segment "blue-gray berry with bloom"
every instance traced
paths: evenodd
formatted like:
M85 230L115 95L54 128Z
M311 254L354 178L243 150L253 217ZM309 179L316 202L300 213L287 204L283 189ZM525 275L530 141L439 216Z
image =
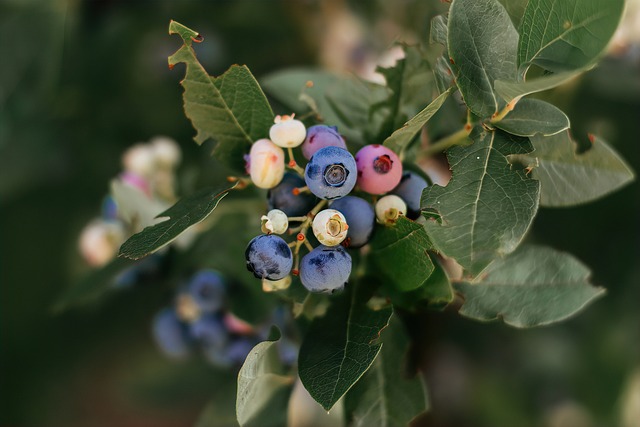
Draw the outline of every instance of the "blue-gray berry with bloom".
M301 261L299 274L301 281L305 288L311 292L320 293L335 293L343 290L345 285L349 278L352 266L352 261L350 256L342 246L338 246L328 247L321 244L303 257Z
M222 308L224 303L226 291L225 281L219 273L213 270L201 270L193 276L188 285L188 292L200 309L205 312L214 312Z
M407 218L415 220L420 216L420 207L422 192L428 185L427 181L420 175L412 171L405 171L402 176L400 183L390 192L402 198L405 202L407 206L407 210L406 214Z
M318 197L324 199L331 200L346 196L351 192L355 185L357 180L357 167L354 157L346 150L342 148L331 146L327 146L317 151L310 160L305 169L305 181L310 191Z
M346 240L342 243L345 247L358 248L366 244L369 240L374 229L375 221L375 214L373 206L368 202L360 197L352 196L346 196L331 203L331 208L341 212L344 216L349 227Z
M248 270L253 273L256 278L262 279L277 280L282 279L290 273L293 265L293 255L291 250L287 243L280 237L275 234L257 236L250 241L245 251L246 265Z

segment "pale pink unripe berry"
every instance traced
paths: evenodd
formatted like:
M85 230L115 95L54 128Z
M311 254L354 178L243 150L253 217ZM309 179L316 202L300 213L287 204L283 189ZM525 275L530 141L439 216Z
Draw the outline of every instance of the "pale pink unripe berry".
M285 169L284 156L284 151L268 139L260 139L253 144L250 151L250 155L249 168L252 181L258 188L269 189L274 187L279 184L283 177Z
M346 238L348 229L346 219L342 213L334 209L326 209L319 212L314 218L312 227L313 229L313 233L320 243L326 246L337 246Z
M294 115L289 116L285 115L283 116L277 116L274 120L274 125L271 126L269 134L270 139L277 145L284 148L291 147L297 147L305 140L306 134L306 129L304 125L301 121L294 119Z
M125 237L123 226L118 222L114 222L99 220L95 220L87 225L82 231L79 238L79 249L83 257L88 264L93 267L99 267L104 265L110 261L116 254Z
M357 183L361 190L371 194L383 194L388 192L395 188L401 180L403 168L400 160L394 152L385 146L376 144L365 146L359 150L355 157L357 165L358 175Z

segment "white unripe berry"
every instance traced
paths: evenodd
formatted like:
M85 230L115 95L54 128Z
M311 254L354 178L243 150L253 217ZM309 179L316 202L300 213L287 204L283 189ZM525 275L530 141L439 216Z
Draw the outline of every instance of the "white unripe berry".
M170 168L176 167L180 163L182 155L180 148L176 142L171 138L159 136L152 139L150 142L155 158L156 163L161 167Z
M274 292L287 289L291 285L292 281L292 277L289 275L282 279L276 280L262 279L262 287L264 292Z
M123 154L122 159L122 163L124 170L145 177L149 177L154 171L156 158L154 150L151 145L147 144L139 143L127 149Z
M348 225L344 216L341 212L333 209L326 209L319 212L314 218L312 226L313 232L318 241L325 246L337 246L347 237Z
M261 139L253 143L250 152L249 168L251 178L254 184L259 188L268 189L275 187L283 178L285 169L284 158L284 151L268 139Z
M394 224L400 216L406 215L407 209L406 203L398 195L387 195L378 200L375 206L376 217L379 223L386 225Z
M261 229L263 233L268 234L283 234L287 231L288 227L288 218L286 214L282 211L278 209L273 209L266 214L261 217Z
M274 125L271 126L269 134L271 140L277 145L284 148L291 147L297 147L306 139L306 129L304 125L301 121L295 119L293 114L290 116L275 116Z

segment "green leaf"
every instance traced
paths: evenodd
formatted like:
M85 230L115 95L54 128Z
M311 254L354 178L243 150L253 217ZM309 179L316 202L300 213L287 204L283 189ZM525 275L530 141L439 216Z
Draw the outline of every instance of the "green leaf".
M578 69L592 64L604 50L616 29L620 19L624 5L624 0L608 0L604 3L600 0L529 0L521 22L518 49L518 65L523 76L530 65L535 64L552 72L559 72Z
M119 258L115 258L106 265L90 272L78 282L65 291L58 299L53 307L53 312L61 312L72 306L85 303L96 299L113 288L118 276L127 269L136 265L135 261Z
M485 321L501 319L507 324L520 328L546 325L566 319L585 307L590 302L604 295L604 289L592 286L589 282L590 271L587 267L571 255L541 246L525 245L509 256L490 265L481 276L471 283L465 282L455 283L454 287L464 297L464 303L460 310L460 314L475 319Z
M236 413L238 422L241 427L250 426L279 426L286 425L288 403L295 379L291 376L283 374L284 370L279 357L276 341L266 341L258 344L251 350L238 374L238 381L236 405Z
M571 206L592 201L615 191L633 181L635 177L632 170L613 148L600 138L590 136L593 142L589 150L580 154L576 153L576 145L572 140L568 132L562 133L546 138L538 136L531 138L535 151L529 154L509 156L511 161L520 163L531 168L533 178L538 179L541 185L541 194L540 205L548 207L560 207Z
M389 327L384 330L381 336L383 344L382 350L368 371L345 396L345 410L348 425L354 427L373 427L406 426L415 417L428 409L428 402L423 383L419 377L408 378L405 368L406 362L406 354L409 347L409 339L400 321L396 316L392 316Z
M450 88L436 98L426 107L416 115L413 117L400 128L393 132L389 137L384 140L383 144L398 154L402 153L421 130L422 128L440 108L451 93L452 88Z
M134 259L138 259L156 251L170 243L189 227L202 221L210 215L217 206L220 200L225 197L234 186L224 189L216 189L206 188L180 200L173 206L158 215L158 217L168 217L168 219L149 227L132 236L121 246L118 256Z
M498 95L508 102L519 99L527 95L551 89L567 82L573 79L588 69L583 68L582 69L544 76L527 81L519 82L496 80L495 85L495 90Z
M535 99L522 99L516 105L513 111L509 112L505 118L498 122L493 123L494 126L499 128L514 135L521 136L532 136L539 134L546 136L554 135L568 129L570 125L569 120L563 111L553 105L543 101Z
M405 292L418 288L426 281L434 270L434 266L427 252L432 246L426 231L423 226L404 217L400 217L394 226L380 227L376 231L371 242L371 258L376 266L398 291Z
M448 23L448 53L454 64L452 68L463 99L471 111L481 118L490 117L502 109L504 102L498 98L493 88L495 80L516 80L517 71L516 60L518 34L504 8L495 0L453 0L450 9Z
M427 103L432 97L434 78L430 64L424 52L418 46L403 46L404 58L400 59L391 67L386 68L378 67L376 71L384 76L388 89L392 92L378 105L374 105L371 112L375 113L382 107L386 116L379 133L374 135L373 143L377 143L386 138L399 127L425 107Z
M446 15L437 15L431 20L430 31L430 42L440 44L446 48L447 48L447 42L448 24Z
M364 301L357 297L355 290L352 289L332 301L324 316L313 320L304 338L300 349L298 363L299 377L310 395L328 411L360 378L369 368L378 354L382 345L377 342L381 331L386 327L392 312L391 307L374 310L368 307Z
M399 291L391 282L387 281L383 283L382 288L390 298L394 306L402 308L411 312L431 310L439 310L443 309L452 301L454 296L452 287L448 277L439 262L433 260L434 269L428 279L419 287L413 290L406 292Z
M266 98L257 82L247 67L235 65L231 67L223 74L217 77L209 76L197 59L191 43L198 37L197 33L172 20L169 29L169 34L179 34L183 40L183 46L168 59L170 67L183 62L186 66L186 74L181 83L184 89L183 99L185 113L198 133L194 139L199 145L211 138L216 143L212 153L218 160L238 170L244 170L243 154L247 152L253 142L267 135L273 122L274 115Z
M421 205L428 220L425 226L432 241L439 251L453 258L473 275L480 273L490 262L515 250L527 231L537 211L539 196L539 183L527 177L523 170L513 170L506 157L510 154L525 154L533 149L527 139L510 135L499 130L488 132L476 126L470 136L474 144L463 147L452 147L447 154L453 177L445 188L437 185L429 187L423 192ZM436 211L440 218L440 222L429 218L429 211Z
M325 124L337 126L339 131L349 142L358 145L363 145L366 141L365 131L370 123L370 107L384 100L388 95L388 90L382 86L371 83L352 77L343 77L324 71L311 68L292 68L267 75L261 79L261 84L270 95L297 113L309 112L309 106L301 98L301 93L313 100ZM372 124L373 129L380 126ZM313 82L310 88L307 82Z

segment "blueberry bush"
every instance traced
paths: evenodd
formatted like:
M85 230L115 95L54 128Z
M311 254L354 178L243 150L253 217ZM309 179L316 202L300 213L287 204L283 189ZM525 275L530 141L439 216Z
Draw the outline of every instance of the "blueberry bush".
M345 425L404 426L429 409L428 393L420 372L407 355L421 335L406 327L416 313L445 310L480 322L498 321L517 328L538 327L568 319L605 294L604 289L591 283L589 268L569 253L530 241L527 236L540 207L556 208L583 205L615 191L634 180L634 172L614 149L598 136L588 135L590 146L580 150L570 134L570 119L562 110L534 95L569 82L597 65L621 18L623 0L528 1L517 28L503 5L496 0L452 0L448 13L432 19L428 46L402 45L403 56L394 66L377 68L387 84L315 70L281 70L258 81L246 66L234 65L218 77L209 75L197 58L194 43L206 49L205 36L173 20L168 29L182 44L168 60L170 68L183 69L183 109L196 132L194 139L229 170L229 179L178 197L174 189L181 148L169 138L158 138L127 151L123 161L124 171L113 181L100 216L83 231L80 249L95 271L58 299L59 310L149 277L169 276L176 284L175 298L159 309L150 332L167 357L179 359L198 353L217 367L237 370L235 413L239 426L286 425L289 402L298 383L326 412L338 407ZM203 261L201 248L220 246L219 259ZM228 425L204 414L202 425Z

